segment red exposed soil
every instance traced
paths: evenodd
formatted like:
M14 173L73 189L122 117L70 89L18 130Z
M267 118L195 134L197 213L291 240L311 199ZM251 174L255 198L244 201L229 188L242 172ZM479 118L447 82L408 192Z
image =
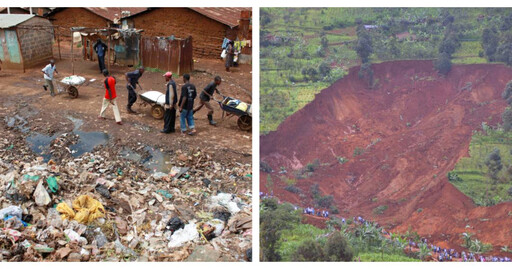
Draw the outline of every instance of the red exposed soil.
M352 68L348 76L318 94L315 100L293 115L280 125L277 131L261 137L261 160L277 170L283 165L288 171L287 177L294 177L291 171L301 168L315 159L326 165L319 167L310 178L298 181L297 186L307 193L312 183L319 183L322 192L334 196L336 205L344 217L361 216L367 219L374 220L396 232L406 232L409 227L433 242L459 249L462 242L460 234L466 231L474 233L477 239L494 245L494 253L499 253L500 246L509 245L512 240L512 203L505 203L491 207L478 207L466 196L449 183L446 175L462 156L467 156L472 132L481 128L482 121L494 126L501 121L501 115L507 104L500 96L505 86L512 77L512 69L501 65L470 65L454 66L446 77L439 76L433 68L431 61L397 61L373 65L374 75L379 87L372 90L367 89L365 82L358 78L358 67ZM303 206L313 206L309 193L301 197L284 190L284 183L274 179L274 195L284 200ZM372 211L380 205L387 205L388 209L378 216ZM261 191L266 191L266 173L261 173ZM335 156L349 158L348 163L340 164ZM361 155L353 156L356 147L364 150ZM471 90L463 89L470 82ZM278 178L276 173L271 173L272 177Z

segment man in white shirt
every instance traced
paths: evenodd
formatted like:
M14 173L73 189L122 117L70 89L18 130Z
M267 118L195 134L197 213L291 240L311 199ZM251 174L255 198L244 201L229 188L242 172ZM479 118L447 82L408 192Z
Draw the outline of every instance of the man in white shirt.
M55 71L58 75L58 71L56 69L55 63L53 59L51 59L49 64L42 69L43 75L44 73L45 85L43 86L46 92L46 89L47 91L49 87L51 95L53 98L55 95L53 83L53 74Z

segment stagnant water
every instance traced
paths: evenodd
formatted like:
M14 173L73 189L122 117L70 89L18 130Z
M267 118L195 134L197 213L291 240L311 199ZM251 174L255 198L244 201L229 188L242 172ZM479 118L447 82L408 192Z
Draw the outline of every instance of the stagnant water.
M159 150L149 146L144 146L144 150L149 154L144 154L145 158L133 150L128 148L124 148L120 153L121 157L137 162L139 162L147 168L153 172L158 172L169 173L173 166L171 161L172 159L172 153Z
M80 128L83 124L83 120L78 119L68 116L67 118L74 123L74 130L69 134L75 134L79 136L77 143L70 146L69 148L73 157L78 157L85 153L93 150L95 146L107 144L109 138L108 134L101 132L85 132L80 130ZM26 140L29 144L32 151L39 155L43 157L45 162L49 161L51 159L52 155L50 151L50 146L52 141L64 133L58 133L52 136L39 133L35 132L26 138Z
M142 146L147 153L144 158L139 154L131 149L125 147L120 153L121 157L140 163L153 172L157 172L170 173L172 166L172 153L162 151L149 146ZM102 132L86 132L79 130L83 125L83 120L68 116L67 118L74 124L74 128L68 135L79 135L78 142L69 146L72 156L78 157L87 152L91 152L96 146L108 144L109 135ZM46 163L53 157L50 151L50 144L58 137L65 134L62 132L52 135L47 135L37 132L33 132L26 139L32 151L43 158ZM17 128L25 133L30 131L26 120L17 115L13 117L6 117L5 120L8 126Z

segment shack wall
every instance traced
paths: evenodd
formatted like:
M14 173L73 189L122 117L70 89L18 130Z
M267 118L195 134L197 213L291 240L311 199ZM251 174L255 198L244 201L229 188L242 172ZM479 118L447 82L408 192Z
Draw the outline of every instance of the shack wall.
M71 41L70 27L105 28L109 26L110 21L86 9L82 8L66 8L51 14L49 17L51 22L55 26L65 27L60 33L61 39L67 41Z
M47 19L35 17L19 25L17 29L17 33L23 59L23 64L26 69L46 62L53 57L52 44L54 35L51 23ZM47 26L43 29L26 29L25 26Z
M221 47L224 36L232 39L236 38L237 28L231 29L230 27L196 12L188 8L158 8L136 15L128 20L128 24L138 29L143 29L142 36L168 36L173 35L177 38L185 38L191 35L194 43L193 50L193 54L195 58L219 58L222 51Z
M17 36L15 28L11 28L9 29L0 29L0 60L2 60L2 69L23 69L21 58L21 54L19 49Z

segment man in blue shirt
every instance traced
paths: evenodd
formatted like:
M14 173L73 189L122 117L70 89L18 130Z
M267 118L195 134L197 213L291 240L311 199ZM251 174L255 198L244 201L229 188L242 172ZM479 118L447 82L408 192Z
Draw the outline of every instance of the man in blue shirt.
M137 95L135 90L139 80L142 75L143 75L144 71L144 67L141 66L136 70L129 72L125 74L125 77L128 83L127 86L128 94L128 98L127 111L134 114L136 113L132 108L133 104L135 103L137 99Z
M108 48L106 44L102 42L100 38L98 38L97 42L94 46L93 48L97 54L98 58L100 73L101 71L102 73L105 68L105 52L107 49Z
M164 74L164 76L167 83L166 86L165 102L164 109L165 107L164 120L164 128L159 132L164 133L174 133L175 131L176 108L177 100L177 93L176 84L172 77L173 76L172 72L168 72Z

